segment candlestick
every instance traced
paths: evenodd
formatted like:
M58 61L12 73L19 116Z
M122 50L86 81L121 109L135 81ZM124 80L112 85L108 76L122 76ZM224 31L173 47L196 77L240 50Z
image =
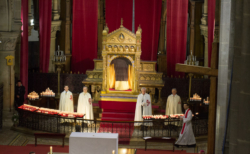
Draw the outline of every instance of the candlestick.
M50 146L50 154L54 153L52 151L52 146Z

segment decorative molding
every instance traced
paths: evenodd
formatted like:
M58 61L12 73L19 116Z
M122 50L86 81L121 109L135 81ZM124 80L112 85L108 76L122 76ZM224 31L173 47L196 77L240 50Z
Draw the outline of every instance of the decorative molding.
M16 45L18 37L20 36L20 32L0 32L0 41L3 43L0 43L0 50L5 51L11 51L15 50Z
M58 21L51 21L51 37L56 37L56 32L59 31L60 31L61 25L61 20L56 20Z
M200 25L201 31L201 35L204 35L204 37L208 37L208 26L206 25Z
M152 64L143 64L143 71L154 71L154 67L153 69L154 65Z
M158 81L162 82L162 73L159 73L155 74L140 74L139 76L139 80L142 81Z

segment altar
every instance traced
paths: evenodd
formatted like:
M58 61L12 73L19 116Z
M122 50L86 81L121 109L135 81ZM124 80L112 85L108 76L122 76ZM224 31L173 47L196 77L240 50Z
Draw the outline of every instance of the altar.
M123 26L123 21L121 21L120 28L114 31L109 33L109 29L106 25L102 33L102 59L94 59L94 70L86 70L87 78L81 83L92 88L89 88L92 93L92 97L96 100L111 100L115 101L119 100L136 101L137 96L140 92L141 87L146 87L147 91L151 96L152 102L155 103L155 92L157 88L158 92L158 102L161 102L161 90L164 85L162 78L163 73L156 71L156 61L142 61L140 58L142 52L141 47L141 38L142 30L139 26L135 34Z

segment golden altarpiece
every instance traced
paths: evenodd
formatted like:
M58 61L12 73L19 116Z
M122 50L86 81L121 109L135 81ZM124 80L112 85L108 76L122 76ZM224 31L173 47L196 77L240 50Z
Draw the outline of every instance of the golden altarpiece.
M136 101L137 96L140 92L141 87L146 87L148 92L151 96L152 102L160 105L161 99L161 90L164 85L162 78L163 73L159 73L155 71L156 65L156 61L141 61L140 57L141 55L141 38L142 30L139 26L135 34L129 30L124 27L122 22L120 28L110 33L108 28L106 25L102 33L102 59L94 59L94 70L86 70L87 78L83 82L84 85L88 86L92 93L93 98L96 100L102 100L125 101ZM116 90L118 89L111 90L111 80L113 77L112 62L117 58L122 58L127 60L130 65L128 72L129 76L129 90ZM155 91L156 87L159 91L158 102L155 102Z

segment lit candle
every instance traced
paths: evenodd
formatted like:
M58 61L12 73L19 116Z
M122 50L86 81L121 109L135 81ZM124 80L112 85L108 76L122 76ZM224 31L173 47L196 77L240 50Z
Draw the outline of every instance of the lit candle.
M114 151L113 149L112 154L115 154L115 150Z
M52 146L50 146L50 154L52 154Z

